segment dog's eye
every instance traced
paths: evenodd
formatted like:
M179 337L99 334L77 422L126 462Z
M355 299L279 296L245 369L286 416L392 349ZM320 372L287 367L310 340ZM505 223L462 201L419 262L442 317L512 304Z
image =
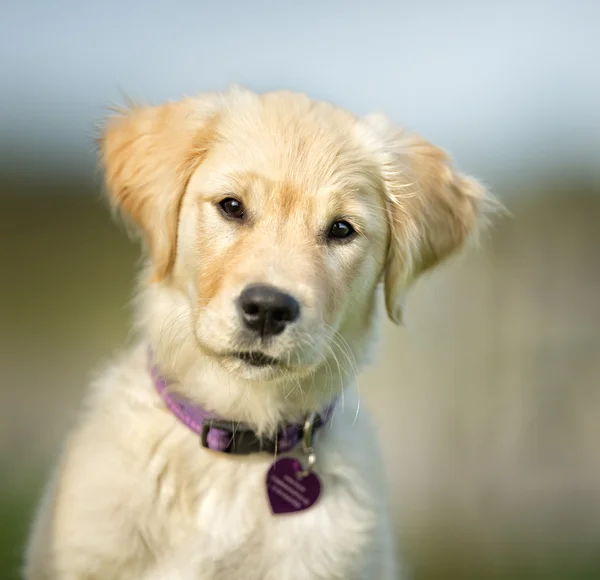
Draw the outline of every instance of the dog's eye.
M243 219L244 215L244 207L241 201L231 197L228 197L219 202L219 206L224 215L230 218L239 219Z
M347 239L351 237L355 234L355 230L352 225L348 222L343 220L338 220L333 223L330 228L327 236L331 239L340 240Z

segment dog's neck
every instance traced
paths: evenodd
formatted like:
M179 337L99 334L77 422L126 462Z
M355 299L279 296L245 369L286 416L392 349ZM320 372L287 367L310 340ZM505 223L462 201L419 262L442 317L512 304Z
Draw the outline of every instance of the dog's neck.
M273 383L250 382L233 376L211 357L199 351L196 345L188 345L187 342L174 347L175 357L170 354L171 348L160 347L160 343L150 346L156 348L154 363L170 380L170 387L191 401L208 409L224 418L253 425L259 433L271 432L278 424L299 422L310 412L321 410L342 394L352 378L342 375L349 370L339 368L332 362L328 362L309 377L292 381L284 380Z
M179 313L188 307L180 292L151 287L141 294L137 307L138 328L145 337L154 354L154 363L163 375L169 380L171 388L191 401L229 420L242 422L255 426L258 433L268 433L281 424L301 421L308 413L317 412L330 404L337 397L343 402L344 391L355 382L361 360L357 353L365 355L359 344L353 354L354 360L348 356L324 361L313 374L302 378L283 379L276 382L252 382L234 376L209 354L202 352L193 335L190 323L183 320ZM164 323L169 316L177 318L177 325L172 327ZM364 342L372 342L372 333L368 332L362 336ZM372 331L374 325L370 324L367 330Z

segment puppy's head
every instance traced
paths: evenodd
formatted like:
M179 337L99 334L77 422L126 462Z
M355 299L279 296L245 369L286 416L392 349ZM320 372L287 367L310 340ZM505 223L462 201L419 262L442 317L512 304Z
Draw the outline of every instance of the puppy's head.
M100 142L112 202L139 226L149 250L153 274L150 285L174 298L171 309L163 309L163 328L173 314L190 322L177 332L193 341L194 348L240 379L265 382L308 376L331 359L360 361L374 321L379 287L383 285L388 314L399 322L402 294L414 279L457 250L477 224L483 190L475 181L455 173L446 155L426 141L393 128L379 117L361 120L333 106L290 93L254 94L237 89L225 95L207 95L157 107L133 109L109 121Z

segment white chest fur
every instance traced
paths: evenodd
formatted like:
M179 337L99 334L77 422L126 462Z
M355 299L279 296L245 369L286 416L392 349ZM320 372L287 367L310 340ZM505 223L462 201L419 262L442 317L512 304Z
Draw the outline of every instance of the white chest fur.
M318 458L317 473L322 485L321 496L314 506L303 512L284 515L273 515L268 500L265 476L274 458L267 456L231 457L201 449L198 440L179 426L171 432L171 439L152 461L152 475L148 481L148 486L157 486L154 495L161 499L154 504L156 520L169 528L171 548L159 561L159 568L186 568L182 577L197 578L233 578L240 574L246 579L289 578L343 578L364 577L362 572L373 552L380 512L378 488L364 442L355 441L364 433L364 423L347 424L341 411L320 435L317 446ZM342 453L341 440L346 430L350 430ZM355 451L346 452L345 445L356 446ZM186 453L174 453L174 446ZM157 553L161 552L160 544L154 548Z

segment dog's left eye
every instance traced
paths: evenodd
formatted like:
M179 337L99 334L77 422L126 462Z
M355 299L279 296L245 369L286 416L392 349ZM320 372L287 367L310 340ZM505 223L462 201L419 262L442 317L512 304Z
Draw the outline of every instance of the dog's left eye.
M224 215L227 217L235 219L244 219L245 210L242 202L232 197L228 197L219 202L219 206Z
M344 220L339 220L332 223L327 236L331 239L340 240L347 239L351 237L355 234L355 230L353 226L348 222Z

